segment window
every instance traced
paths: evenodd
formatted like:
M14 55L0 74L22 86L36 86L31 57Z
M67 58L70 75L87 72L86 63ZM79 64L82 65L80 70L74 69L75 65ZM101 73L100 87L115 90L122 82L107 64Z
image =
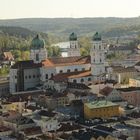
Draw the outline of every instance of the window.
M73 82L76 83L77 83L77 80L74 79Z
M91 78L88 78L88 81L91 81Z
M27 79L27 76L25 76L25 79Z
M70 69L68 69L67 72L70 72Z
M95 59L93 59L93 62L95 62Z
M17 79L17 76L15 76L15 79Z
M76 73L78 70L79 69L75 69Z
M102 62L101 58L100 61L101 62Z
M95 46L94 44L94 48L95 50Z
M53 73L51 73L51 77L53 77Z
M39 61L39 54L36 54L36 61Z
M81 82L84 82L84 79L81 79Z
M35 78L35 75L33 75L33 78Z
M59 73L63 73L63 70L60 70Z
M99 46L99 50L101 50L101 46Z
M82 71L85 71L85 68L82 68Z
M48 74L46 74L46 79L48 79Z
M31 76L29 74L29 79L31 79Z

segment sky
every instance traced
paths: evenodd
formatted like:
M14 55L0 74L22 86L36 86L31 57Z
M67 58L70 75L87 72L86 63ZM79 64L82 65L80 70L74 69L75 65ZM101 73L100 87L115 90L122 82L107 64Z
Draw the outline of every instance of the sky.
M6 19L25 18L46 18L65 17L71 17L75 18L88 17L135 17L140 16L140 0L0 0L0 19Z

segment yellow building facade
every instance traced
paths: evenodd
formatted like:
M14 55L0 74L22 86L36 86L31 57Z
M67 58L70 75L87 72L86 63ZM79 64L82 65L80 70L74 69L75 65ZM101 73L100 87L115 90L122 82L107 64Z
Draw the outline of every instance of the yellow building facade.
M113 103L109 101L104 101L104 100L102 101L96 101L88 103L85 103L84 106L84 115L86 119L99 118L109 118L115 116L119 116L120 114L119 109L119 105Z

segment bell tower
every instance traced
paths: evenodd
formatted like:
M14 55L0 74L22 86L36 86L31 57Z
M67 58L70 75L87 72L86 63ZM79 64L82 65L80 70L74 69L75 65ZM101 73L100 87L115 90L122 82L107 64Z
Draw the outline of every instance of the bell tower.
M93 76L93 80L99 80L100 78L100 81L102 76L105 72L105 46L103 45L101 36L97 31L93 37L92 42L92 46L90 51L91 59L91 72Z
M30 58L30 59L34 61L34 63L39 63L43 60L47 59L47 51L45 47L45 43L43 39L42 40L38 34L32 41L31 43Z
M70 34L69 39L70 43L70 47L68 51L68 57L76 56L80 56L80 49L78 43L77 36L74 32Z

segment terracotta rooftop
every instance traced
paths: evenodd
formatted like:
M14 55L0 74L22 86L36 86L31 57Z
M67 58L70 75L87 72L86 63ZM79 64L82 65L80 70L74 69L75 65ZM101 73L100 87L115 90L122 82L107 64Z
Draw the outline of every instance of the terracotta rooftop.
M11 131L13 131L11 129L4 126L0 126L0 132Z
M70 131L79 130L83 128L81 126L77 124L72 124L74 123L70 124L72 123L61 123L60 126L61 124L60 128L55 131L60 132L60 131L65 132Z
M22 130L26 136L36 135L41 134L42 134L42 131L40 127L36 126L37 127L27 128L23 130Z
M87 85L80 83L78 83L68 82L67 88L68 88L72 89L70 88L75 89L82 89L80 90L84 89L82 90L86 89L84 90L89 89L90 89Z
M133 67L129 67L125 68L120 66L116 67L112 67L114 72L118 73L131 72L137 72L137 70Z
M42 64L44 67L51 67L60 66L73 65L77 65L86 64L90 63L90 56L77 56L73 57L68 57L62 58L64 57L53 58L49 58L43 61Z
M105 95L103 96L108 96L113 90L114 89L108 86L100 90L100 94Z
M91 71L89 70L87 71L80 71L74 72L64 73L60 73L52 77L50 80L54 80L56 82L63 82L61 81L66 82L68 81L68 79L78 78L91 76Z
M14 60L14 58L11 52L5 52L3 53L4 57L4 60Z

